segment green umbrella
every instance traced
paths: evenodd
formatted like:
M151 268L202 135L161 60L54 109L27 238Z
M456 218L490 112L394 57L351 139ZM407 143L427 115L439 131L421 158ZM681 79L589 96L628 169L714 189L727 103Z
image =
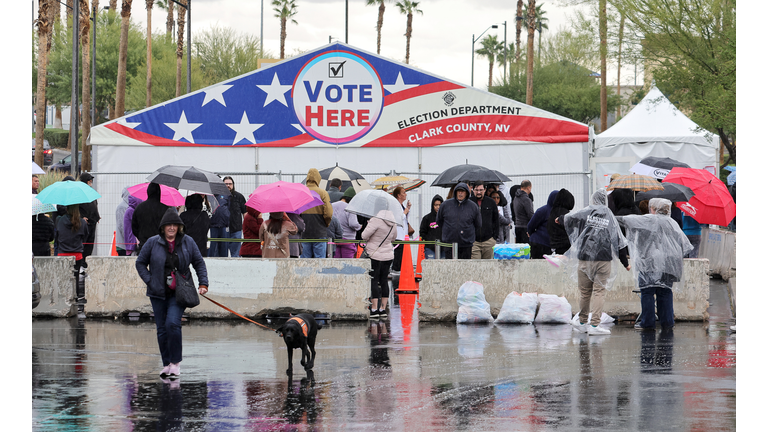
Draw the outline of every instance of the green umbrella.
M87 203L91 202L102 197L101 195L85 183L78 181L61 181L52 184L43 189L36 197L42 203L61 205L67 205Z

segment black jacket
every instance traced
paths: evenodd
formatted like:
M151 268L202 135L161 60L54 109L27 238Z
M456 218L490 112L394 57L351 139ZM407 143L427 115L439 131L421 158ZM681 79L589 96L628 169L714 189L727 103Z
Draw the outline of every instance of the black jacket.
M430 212L422 218L420 225L419 234L421 240L428 241L441 240L442 233L442 229L440 226L432 227L433 222L436 226L437 213L434 209L434 204L438 201L442 204L444 201L442 197L438 194L433 197L430 206ZM426 244L425 249L435 250L434 245Z
M229 226L230 234L238 231L242 231L242 224L243 218L246 213L246 205L245 207L246 200L243 195L232 189L229 201L229 211L230 217Z
M482 221L482 226L476 233L475 241L481 242L497 236L499 228L499 214L497 206L494 200L488 196L484 195L482 200L478 203L477 197L473 196L471 197L471 201L478 204L480 210Z
M50 242L54 240L54 223L52 219L44 214L40 214L32 216L32 251L35 256L51 256Z
M570 212L573 208L575 204L575 198L568 190L563 188L557 194L554 200L547 224L547 230L549 237L550 247L554 249L566 248L570 248L570 241L564 226L564 219L562 216ZM554 220L560 216L560 224L556 224Z
M202 256L207 258L207 247L208 233L210 222L209 214L203 210L203 200L202 195L194 194L187 197L185 201L186 211L180 214L180 218L185 225L184 232L194 240Z
M82 253L84 249L83 244L88 234L88 227L84 219L81 217L81 225L79 230L75 232L72 231L72 223L69 215L58 217L57 224L56 238L58 243L58 251L61 253Z
M460 247L472 246L476 237L476 232L482 228L482 219L479 207L469 199L469 189L465 183L459 183L454 190L454 198L446 200L441 206L437 214L436 221L438 225L442 228L442 241L448 243L458 243ZM461 189L467 191L467 198L463 201L458 201L455 196L455 192Z
M532 198L526 193L522 189L518 189L515 194L512 204L512 212L514 213L515 227L527 229L528 223L534 214Z
M159 184L154 183L150 183L147 188L147 200L137 205L131 222L132 232L139 241L140 247L151 237L158 234L159 226L163 216L168 208L168 206L160 202L161 189Z

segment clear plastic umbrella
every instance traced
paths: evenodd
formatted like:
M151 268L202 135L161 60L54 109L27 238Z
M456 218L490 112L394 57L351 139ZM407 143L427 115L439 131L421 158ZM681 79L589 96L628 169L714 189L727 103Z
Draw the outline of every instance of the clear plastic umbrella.
M37 214L43 213L47 213L56 211L56 206L52 204L46 203L42 203L33 193L32 198L32 214L33 216Z
M345 211L368 218L376 217L380 210L390 210L394 216L394 220L387 220L403 227L403 210L401 204L391 195L381 190L368 189L359 192L354 196L345 209Z

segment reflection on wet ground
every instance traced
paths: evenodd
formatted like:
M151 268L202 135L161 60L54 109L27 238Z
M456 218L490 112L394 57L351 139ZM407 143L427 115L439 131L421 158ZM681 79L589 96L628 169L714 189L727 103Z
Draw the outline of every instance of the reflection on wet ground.
M736 429L735 334L728 329L732 322L724 285L713 280L709 323L680 323L670 332L638 332L629 324L614 325L610 336L590 336L573 333L569 325L457 325L453 323L420 323L415 316L415 295L401 296L389 319L363 323L332 322L319 331L314 373L304 371L295 355L293 379L286 377L287 356L284 342L275 334L243 321L197 321L183 324L184 356L180 381L161 381L154 326L151 322L63 319L33 320L32 389L33 430L46 431L166 431L171 430L218 431L371 429L382 430L698 430L719 431Z

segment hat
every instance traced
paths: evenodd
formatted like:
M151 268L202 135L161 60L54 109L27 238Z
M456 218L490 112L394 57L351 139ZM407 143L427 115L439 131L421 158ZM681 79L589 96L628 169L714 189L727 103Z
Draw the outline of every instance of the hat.
M82 182L86 183L91 180L95 178L88 172L84 172L80 175L79 180Z
M174 207L169 207L165 212L161 220L159 225L159 229L161 234L163 233L163 226L170 224L177 224L183 227L185 226L178 213Z
M347 188L342 196L344 198L353 198L356 194L356 192L354 188L350 186L350 187Z

